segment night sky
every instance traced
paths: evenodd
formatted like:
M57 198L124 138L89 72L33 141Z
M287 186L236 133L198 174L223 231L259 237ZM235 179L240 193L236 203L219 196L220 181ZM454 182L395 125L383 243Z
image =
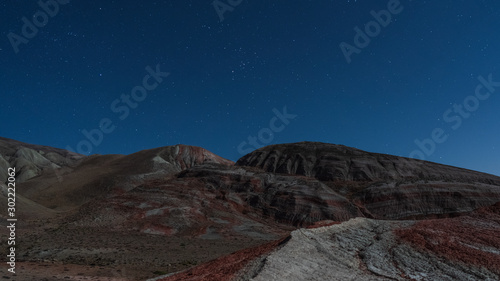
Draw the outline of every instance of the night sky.
M500 38L499 34L500 0L439 1L395 0L308 1L302 0L249 1L245 0L111 1L42 0L38 1L2 1L0 23L0 92L2 98L0 136L35 144L71 149L84 154L129 154L140 150L183 143L203 147L225 158L236 160L244 154L264 145L305 141L318 141L345 145L369 151L417 158L500 175Z

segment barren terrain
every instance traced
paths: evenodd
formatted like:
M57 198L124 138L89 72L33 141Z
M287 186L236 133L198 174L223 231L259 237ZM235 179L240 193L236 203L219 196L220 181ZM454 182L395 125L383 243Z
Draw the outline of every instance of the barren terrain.
M16 189L17 206L16 276L4 271L3 278L15 280L324 280L325 275L330 280L498 280L500 222L498 210L500 199L500 177L428 162L363 151L339 145L308 142L268 146L254 151L234 163L211 153L203 148L180 145L145 150L129 155L100 155L84 156L53 148L28 144L2 138L0 142L0 166L17 168ZM0 208L7 210L6 186L1 182ZM1 244L6 245L6 228L3 224ZM3 256L7 254L7 246L0 248Z

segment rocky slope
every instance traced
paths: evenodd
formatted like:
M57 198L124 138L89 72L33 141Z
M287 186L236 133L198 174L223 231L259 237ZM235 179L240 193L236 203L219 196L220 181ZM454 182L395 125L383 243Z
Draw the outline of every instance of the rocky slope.
M452 180L464 182L477 182L500 185L499 177L465 169L424 161L389 155L368 152L346 146L315 142L302 142L300 143L283 144L266 146L244 156L237 161L236 166L250 166L259 167L269 172L277 173L305 175L325 182L336 181L377 181L381 180L388 181L429 180Z
M368 268L375 268L358 255L367 250L370 243L378 244L376 237L386 237L385 245L400 244L422 252L418 245L427 245L417 236L411 236L422 229L413 219L426 219L445 218L450 224L475 210L487 208L500 201L500 177L423 161L367 152L339 145L305 142L264 147L241 158L236 164L199 147L179 145L150 149L127 155L94 155L86 157L61 150L21 143L13 140L0 139L0 152L7 165L19 165L18 181L19 215L24 216L19 231L26 231L23 246L19 251L20 260L35 264L25 271L36 272L36 263L50 262L82 266L98 265L128 280L144 280L154 272L176 272L250 246L279 240L255 251L251 249L233 258L239 262L237 266L219 259L234 280L248 280L260 275L269 277L263 267L266 253L274 249L285 248L288 243L311 244L295 254L297 259L311 258L310 265L340 272L352 265L359 266L358 277L374 276ZM353 246L345 255L346 265L339 261L332 267L331 260L320 261L336 253L327 253L312 242L316 239L332 246L327 250L344 251L336 240L328 241L336 229L346 234L342 241ZM315 228L295 230L289 240L280 241L295 228L328 225L325 238ZM411 274L399 269L391 269L386 274ZM148 259L155 256L155 270L149 270ZM197 273L190 272L195 281L199 273L208 278L199 267ZM131 237L143 246L132 246ZM40 275L32 275L27 280L38 280ZM471 261L465 261L467 266L478 267ZM485 246L494 243L485 239ZM496 271L489 269L484 276ZM274 266L279 270L282 264L278 263ZM162 252L160 245L168 245ZM487 225L495 222L481 222Z
M72 164L62 169L45 169L43 173L27 181L24 182L22 168L17 176L16 181L21 184L20 194L38 203L53 209L64 211L76 208L96 198L101 199L111 197L117 192L126 192L150 179L163 178L173 175L185 169L205 163L210 164L233 165L233 162L222 158L202 148L182 145L177 145L141 151L128 155L93 155L85 157L78 157L78 161L74 163L72 154L68 153L66 162Z
M294 230L287 239L270 244L273 249L258 247L241 251L180 273L151 280L165 281L184 280L196 281L201 280L252 280L256 281L283 280L430 280L500 280L500 274L500 217L500 203L493 206L481 209L468 215L453 218L418 221L391 221L357 218L338 224L316 228Z
M77 214L68 218L71 224L85 226L127 227L149 233L168 235L187 235L210 239L218 239L241 236L265 239L275 239L293 226L308 225L320 219L345 220L363 215L359 209L345 198L315 179L282 175L276 176L257 170L210 164L206 164L191 168L168 178L149 180L125 193L117 191L113 197L92 201L82 206Z
M243 157L237 161L236 165L258 167L266 171L281 174L303 175L316 178L348 198L354 203L362 207L367 217L389 219L413 218L435 216L445 216L474 210L480 207L489 206L499 201L500 195L500 177L478 172L429 162L382 154L372 153L340 145L320 143L303 142L299 143L268 146L257 150Z
M8 167L16 167L16 182L23 182L49 171L54 172L67 167L72 167L84 156L79 154L60 149L44 146L28 144L14 140L0 137L0 168L2 171L6 171ZM5 182L7 178L5 173L0 173L0 182Z
M16 194L16 208L20 211L16 214L18 219L46 218L53 216L55 212L48 208L32 201L28 199L21 195ZM0 218L2 218L2 226L7 225L7 221L3 220L8 218L6 211L8 207L8 194L9 192L7 186L3 183L0 182L0 210L3 210L0 213Z

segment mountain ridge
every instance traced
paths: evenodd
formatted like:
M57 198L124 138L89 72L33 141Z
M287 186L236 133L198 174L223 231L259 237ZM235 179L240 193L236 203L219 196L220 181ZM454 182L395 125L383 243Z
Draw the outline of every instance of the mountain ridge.
M115 154L86 156L14 142L3 148L0 141L0 156L19 166L19 171L37 172L17 183L19 228L26 240L18 252L21 259L35 264L24 272L29 280L40 280L42 275L28 275L38 271L36 265L45 260L72 265L98 265L114 271L114 264L122 271L115 276L133 275L137 281L152 277L147 265L149 257L155 257L159 271L178 272L207 261L223 257L237 250L248 249L236 259L260 268L263 256L272 251L270 255L286 260L274 253L285 244L272 242L288 236L290 232L303 233L303 229L330 229L349 243L361 243L351 235L343 236L343 231L362 232L364 242L377 228L396 229L405 228L403 244L423 242L411 238L423 229L409 227L419 221L428 222L434 219L445 222L456 232L458 224L489 224L496 216L483 220L475 213L482 214L479 210L495 210L500 202L500 177L460 168L396 156L368 152L346 146L314 142L305 142L267 146L256 150L242 157L235 163L200 147L177 145L149 149L126 155ZM257 253L248 247L268 244ZM131 236L143 246L131 247ZM168 251L159 251L158 243L168 245ZM390 243L397 237L385 231ZM71 162L55 156L69 155ZM276 270L285 270L280 263L275 263ZM6 200L1 200L0 208L6 208ZM362 262L348 255L354 264ZM399 266L400 272L414 272ZM97 256L89 247L100 249ZM1 184L3 199L6 186ZM412 248L408 252L413 255L418 251ZM197 271L203 277L205 268ZM368 279L372 275L360 274ZM443 266L455 266L454 262Z

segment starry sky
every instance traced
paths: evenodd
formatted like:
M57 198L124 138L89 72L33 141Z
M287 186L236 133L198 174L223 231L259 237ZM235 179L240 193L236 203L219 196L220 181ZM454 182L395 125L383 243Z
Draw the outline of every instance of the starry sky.
M446 0L436 1L398 0L316 1L296 0L250 1L245 0L113 1L42 0L38 1L3 1L0 5L0 52L1 136L31 143L71 149L84 154L129 154L140 150L182 143L203 147L225 158L236 160L244 154L264 145L304 141L318 141L345 145L369 151L416 158L500 175L500 134L499 130L500 86L500 37L498 33L500 2L496 0Z

